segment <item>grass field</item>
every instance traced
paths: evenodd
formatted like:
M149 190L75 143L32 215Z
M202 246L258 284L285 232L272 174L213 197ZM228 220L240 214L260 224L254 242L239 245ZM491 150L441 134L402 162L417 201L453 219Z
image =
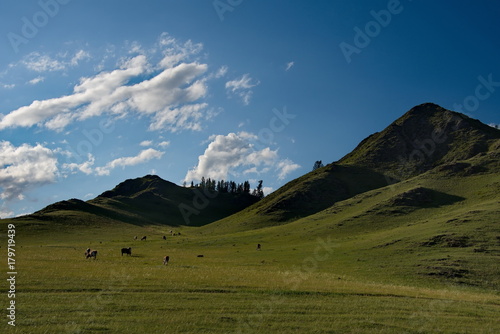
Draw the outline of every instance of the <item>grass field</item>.
M27 218L1 221L1 259L7 259L7 223L16 224L16 327L9 326L4 315L0 331L12 333L500 333L500 230L498 224L500 213L500 175L493 173L480 173L458 178L432 171L413 179L359 194L312 215L293 221L262 228L252 224L252 212L247 210L221 221L201 227L173 228L182 235L169 236L172 227L161 225L137 225L107 220L84 213L57 212L63 219L34 220ZM87 247L98 250L97 260L83 258ZM121 247L132 247L132 256L120 255ZM1 298L5 315L9 300L5 291ZM161 263L166 254L171 260L167 267ZM135 236L148 236L147 241L133 240ZM259 242L263 249L255 250Z
M349 246L339 245L326 238L300 244L300 250L287 243L262 243L262 251L255 250L257 240L249 233L236 237L191 237L188 229L183 235L161 240L162 231L148 230L149 241L133 241L132 236L138 232L136 227L117 229L110 228L90 232L92 242L78 235L57 234L45 235L45 239L18 236L17 325L13 333L278 333L424 333L431 332L454 333L499 333L500 297L484 289L427 283L429 287L383 282L380 269L370 280L370 267L358 266L358 272L337 267L349 258L340 256L339 250ZM83 253L87 246L100 250L97 260L85 260ZM120 255L121 246L132 246L133 256ZM162 266L162 257L167 254L172 258L169 266Z

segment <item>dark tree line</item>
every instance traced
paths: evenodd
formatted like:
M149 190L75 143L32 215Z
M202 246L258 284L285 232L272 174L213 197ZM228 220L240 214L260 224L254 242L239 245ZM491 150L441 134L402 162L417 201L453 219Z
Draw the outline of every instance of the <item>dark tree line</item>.
M201 182L195 185L193 181L191 183L191 187L194 188L194 187L208 190L209 191L223 193L246 193L261 198L265 197L264 196L262 183L264 182L262 180L258 181L258 186L251 192L251 186L249 181L245 181L242 183L237 183L233 181L229 181L221 180L217 181L213 179L209 178L202 177Z

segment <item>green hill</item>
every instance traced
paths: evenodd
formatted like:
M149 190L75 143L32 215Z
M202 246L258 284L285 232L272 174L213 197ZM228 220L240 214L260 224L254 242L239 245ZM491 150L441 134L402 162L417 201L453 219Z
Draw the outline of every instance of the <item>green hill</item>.
M256 197L246 193L211 193L202 189L181 187L154 175L148 175L143 177L124 181L111 190L106 191L97 197L86 202L76 199L54 203L31 215L19 218L21 220L52 222L68 225L85 225L109 223L127 223L141 226L152 225L160 225L177 226L181 225L198 226L210 223L234 213L258 201Z
M405 181L434 169L437 175L444 174L457 178L480 173L499 173L498 154L500 143L500 130L488 126L465 115L444 109L434 104L426 103L413 108L382 131L374 134L364 140L350 153L338 161L316 170L288 183L259 202L233 216L228 217L212 225L205 227L208 232L231 232L287 223L323 210L338 202L368 191Z

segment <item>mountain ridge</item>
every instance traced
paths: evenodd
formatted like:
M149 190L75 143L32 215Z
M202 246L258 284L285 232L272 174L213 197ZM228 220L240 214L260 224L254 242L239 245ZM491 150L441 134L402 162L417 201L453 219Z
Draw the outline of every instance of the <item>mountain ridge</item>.
M484 172L499 172L498 160L500 149L500 131L462 114L451 111L432 103L425 103L412 108L384 129L369 136L359 143L355 149L339 160L317 169L289 182L260 201L251 195L218 193L205 198L198 188L181 187L154 175L147 175L140 178L125 180L113 188L86 202L73 199L52 204L29 216L34 219L62 221L80 211L99 219L143 225L154 224L178 226L183 225L200 226L215 222L214 227L232 225L233 229L251 229L284 224L322 211L337 203L367 192L401 182L431 172L454 175L472 175Z
M381 131L368 136L352 151L339 160L295 179L254 205L245 209L232 217L228 217L217 223L225 228L232 226L229 230L248 229L284 224L323 210L340 201L346 200L364 192L392 185L418 176L436 169L442 172L477 174L483 171L500 171L498 164L500 148L500 131L462 114L451 111L432 103L425 103L414 107ZM306 199L321 199L313 204ZM336 183L337 187L327 187ZM209 230L215 231L216 227Z

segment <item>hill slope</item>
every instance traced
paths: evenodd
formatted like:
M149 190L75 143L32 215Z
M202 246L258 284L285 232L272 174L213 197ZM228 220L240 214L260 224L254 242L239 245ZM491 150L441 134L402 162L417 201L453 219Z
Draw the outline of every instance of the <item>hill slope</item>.
M256 202L259 199L248 194L208 193L196 188L186 188L178 186L173 183L166 181L155 175L148 175L143 177L124 181L111 190L105 192L93 199L86 202L76 199L55 203L37 212L21 219L28 219L46 221L55 221L67 224L88 224L94 221L100 223L108 221L123 222L138 225L149 225L162 224L170 226L188 225L197 226L207 224L232 214Z
M206 226L206 230L224 232L238 231L288 223L302 217L306 217L329 207L340 201L351 198L356 195L412 178L433 169L437 169L444 173L451 173L457 176L487 172L498 173L498 152L500 145L500 131L462 114L447 110L431 103L426 103L413 108L382 131L374 134L364 140L350 153L337 162L311 172L287 184L259 202L235 215L224 219L212 226ZM472 158L488 154L488 159L480 160Z

